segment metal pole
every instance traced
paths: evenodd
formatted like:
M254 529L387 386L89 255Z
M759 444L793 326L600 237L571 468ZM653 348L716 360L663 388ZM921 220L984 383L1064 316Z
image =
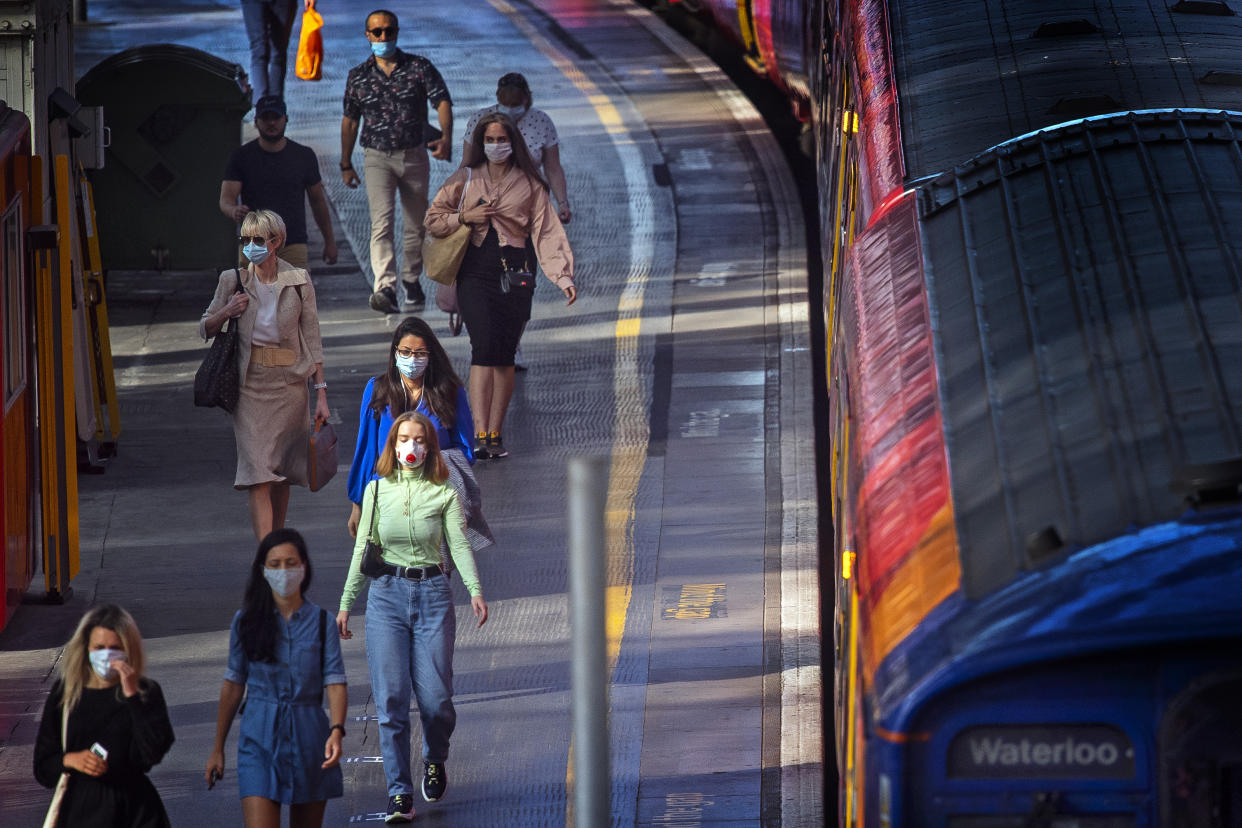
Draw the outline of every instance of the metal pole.
M569 568L571 623L571 677L574 754L574 807L576 828L599 828L609 825L609 791L610 777L607 720L608 685L605 630L605 588L604 571L605 549L604 515L607 468L604 458L577 457L570 460L568 470Z

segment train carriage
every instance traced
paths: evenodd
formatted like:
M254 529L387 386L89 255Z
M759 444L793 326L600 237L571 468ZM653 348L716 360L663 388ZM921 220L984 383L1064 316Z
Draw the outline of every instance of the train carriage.
M35 477L35 394L32 313L34 288L25 240L37 199L32 200L31 140L29 122L23 114L0 102L0 356L0 386L3 390L3 414L0 420L0 476L4 481L4 500L0 515L0 533L4 541L4 564L0 572L0 629L16 609L37 570L36 554L34 481Z
M837 732L843 825L1012 826L1227 826L1242 821L1242 754L1235 700L1242 689L1242 507L1242 212L1242 25L1218 3L1171 3L1154 15L1147 4L875 2L817 6L826 41L812 93L818 130L834 465L830 497L837 532Z

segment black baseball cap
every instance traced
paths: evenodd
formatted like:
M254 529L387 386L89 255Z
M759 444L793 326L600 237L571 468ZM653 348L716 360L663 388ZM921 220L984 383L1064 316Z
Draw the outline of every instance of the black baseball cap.
M261 97L255 105L255 113L256 117L273 114L281 116L287 116L287 110L286 105L282 97L273 95Z

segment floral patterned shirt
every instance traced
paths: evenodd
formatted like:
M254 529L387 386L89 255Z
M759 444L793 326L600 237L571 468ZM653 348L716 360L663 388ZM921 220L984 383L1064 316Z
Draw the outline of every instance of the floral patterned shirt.
M389 151L415 148L423 144L424 128L427 122L427 106L438 107L441 102L452 102L441 74L427 58L397 50L395 59L397 66L389 76L380 69L374 56L349 71L344 97L344 116L362 123L360 144L365 148Z

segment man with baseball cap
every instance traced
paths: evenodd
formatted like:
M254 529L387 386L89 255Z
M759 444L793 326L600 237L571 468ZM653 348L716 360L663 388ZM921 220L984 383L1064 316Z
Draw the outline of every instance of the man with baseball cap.
M324 239L323 260L326 264L336 263L338 253L331 222L331 216L319 172L319 165L314 151L284 136L288 120L285 101L276 95L259 98L255 106L255 125L260 137L245 144L233 153L226 167L220 193L219 207L226 216L239 223L252 210L263 209L272 210L282 217L287 227L287 241L278 256L296 267L307 268L308 263L306 214L305 205L309 198L312 213Z

